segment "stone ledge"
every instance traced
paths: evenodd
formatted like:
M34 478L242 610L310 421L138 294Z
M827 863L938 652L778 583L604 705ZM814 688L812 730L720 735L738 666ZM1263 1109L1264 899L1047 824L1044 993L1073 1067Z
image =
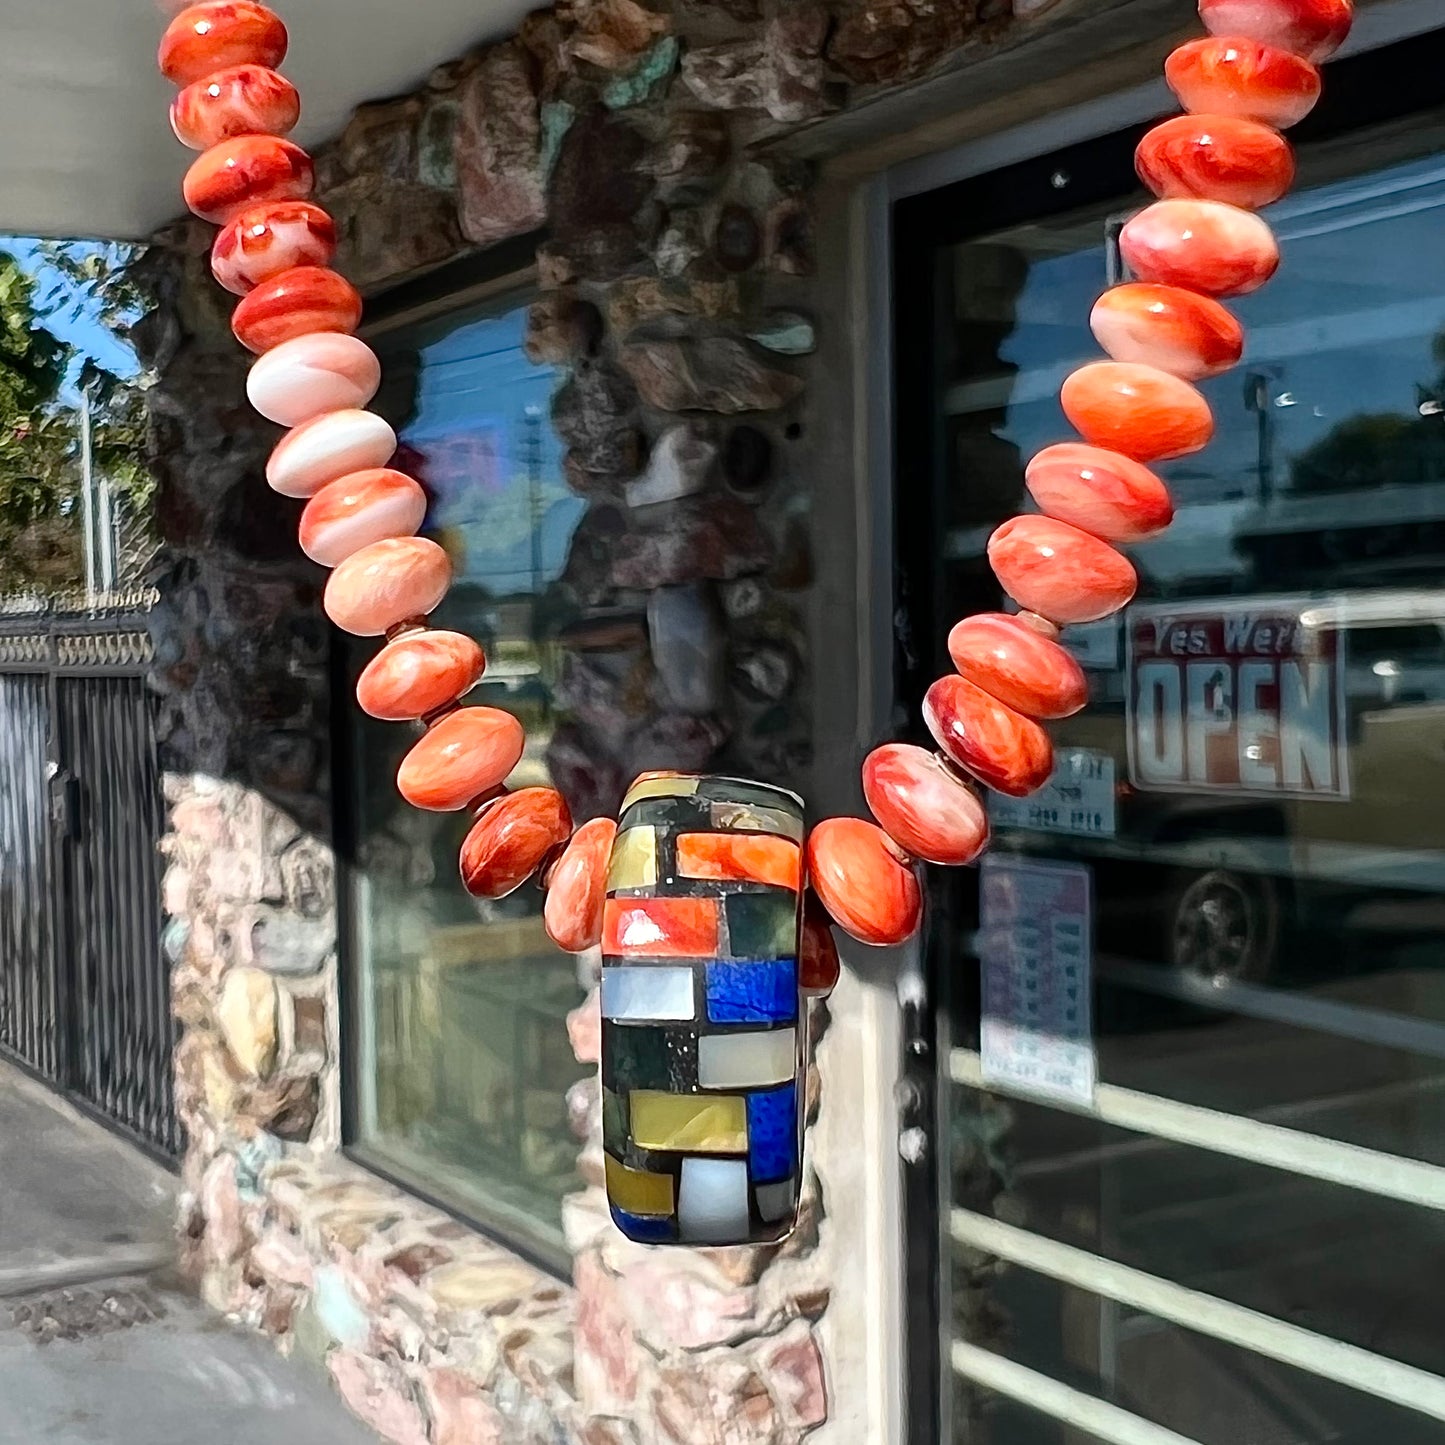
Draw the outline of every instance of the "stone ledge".
M327 1370L351 1408L387 1438L411 1445L467 1440L552 1441L539 1422L575 1418L573 1380L574 1289L341 1155L306 1156L298 1152L265 1165L252 1203L220 1197L234 1189L235 1165L221 1154L206 1175L211 1184L203 1202L208 1222L207 1294L216 1304Z

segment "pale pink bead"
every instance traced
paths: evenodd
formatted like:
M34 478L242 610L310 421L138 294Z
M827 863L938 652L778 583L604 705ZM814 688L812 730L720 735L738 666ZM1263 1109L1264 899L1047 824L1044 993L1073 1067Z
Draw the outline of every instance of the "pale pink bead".
M377 468L346 476L326 485L308 502L299 525L299 541L306 555L323 566L334 567L359 550L383 539L413 536L424 521L427 503L425 493L415 480L396 470Z
M1217 201L1188 199L1170 199L1157 201L1130 219L1120 231L1119 246L1123 259L1140 280L1196 291L1215 298L1243 294L1257 290L1274 275L1280 260L1278 245L1269 226L1256 214Z
M390 425L378 415L354 408L323 414L289 432L275 448L267 464L267 481L281 495L303 499L312 497L325 485L349 474L385 466L395 454L398 438Z
M380 386L381 368L374 351L358 338L340 333L318 333L284 342L258 359L248 375L247 391L253 407L265 417L284 426L297 427L326 412L366 406Z
M1236 318L1214 299L1179 287L1139 283L1115 286L1100 297L1091 314L1091 329L1107 353L1117 361L1150 365L1192 382L1221 373L1239 363L1243 348L1243 330Z
M333 572L325 590L324 604L328 617L343 630L359 636L380 636L402 623L419 620L430 614L446 595L453 571L445 550L427 538L409 537L378 541L345 559Z

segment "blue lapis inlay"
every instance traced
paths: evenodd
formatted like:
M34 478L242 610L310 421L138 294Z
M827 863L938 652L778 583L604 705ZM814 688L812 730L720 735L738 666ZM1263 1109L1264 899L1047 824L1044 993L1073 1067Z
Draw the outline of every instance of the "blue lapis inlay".
M766 1183L786 1179L797 1171L797 1088L791 1084L781 1089L752 1093L747 1096L749 1154L753 1183Z
M676 1238L676 1222L673 1216L654 1217L637 1215L621 1209L613 1205L610 1209L613 1221L625 1236L639 1243L673 1243Z
M796 960L784 959L764 962L737 963L709 962L706 967L707 1015L711 1023L771 1023L791 1022L797 1018L797 977Z

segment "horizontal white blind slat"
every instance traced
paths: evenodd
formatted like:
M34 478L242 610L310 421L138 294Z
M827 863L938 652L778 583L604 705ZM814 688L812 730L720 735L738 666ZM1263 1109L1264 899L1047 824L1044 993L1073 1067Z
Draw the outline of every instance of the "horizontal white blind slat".
M1437 1419L1445 1420L1445 1380L1422 1370L1030 1232L974 1212L955 1208L950 1214L950 1232L955 1241L1197 1332Z
M1053 1378L965 1342L954 1342L951 1347L952 1370L965 1378L1018 1401L1050 1417L1088 1433L1111 1445L1199 1445L1196 1441L1130 1413L1110 1403L1077 1390Z
M1082 1114L1128 1130L1436 1210L1445 1210L1445 1168L1288 1128L1101 1083L1096 1089L1093 1108L1081 1108L1051 1097L1035 1100L1049 1107ZM978 1053L959 1049L950 1055L950 1078L958 1084L1031 1100L1036 1096L984 1078Z

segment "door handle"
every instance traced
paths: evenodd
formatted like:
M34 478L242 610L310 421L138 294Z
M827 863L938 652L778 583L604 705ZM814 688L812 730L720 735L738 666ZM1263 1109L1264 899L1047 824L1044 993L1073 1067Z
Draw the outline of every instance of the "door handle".
M898 1124L898 1151L905 1164L919 1166L926 1162L930 1151L930 1133L933 1123L931 1101L931 1041L929 1037L930 1014L922 978L910 973L901 980L901 1017L902 1053L900 1075L894 1093Z

